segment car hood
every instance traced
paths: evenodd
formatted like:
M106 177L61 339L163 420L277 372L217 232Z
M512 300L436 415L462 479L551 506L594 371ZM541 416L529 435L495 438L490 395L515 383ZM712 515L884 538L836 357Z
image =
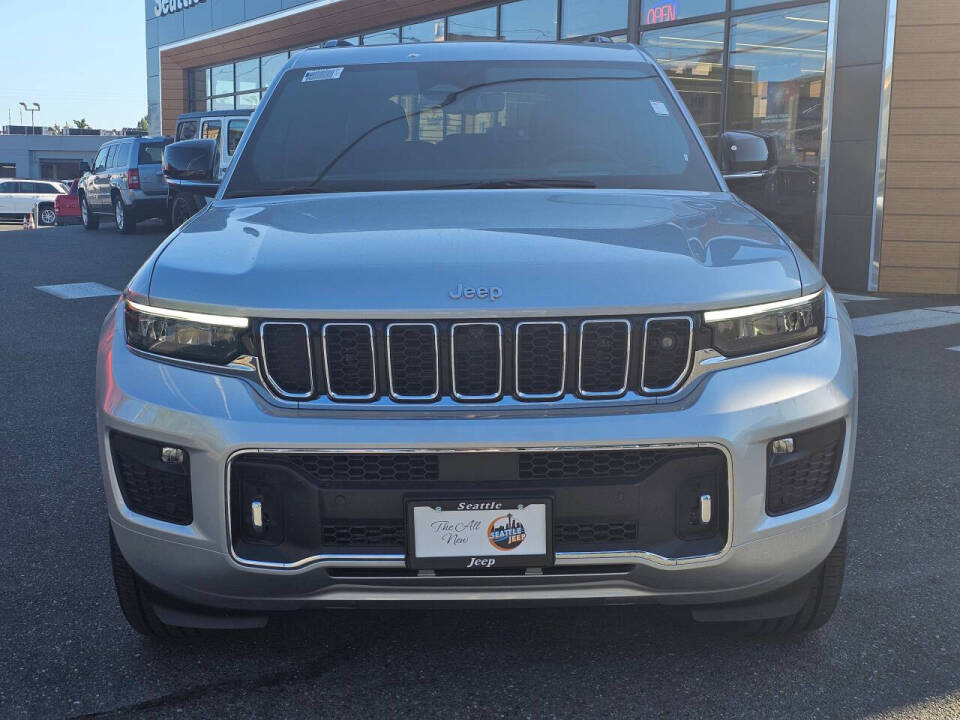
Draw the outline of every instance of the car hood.
M465 190L332 194L216 201L188 222L156 256L148 288L150 302L160 306L255 316L350 317L382 318L511 315L591 315L700 310L781 299L801 294L801 277L791 246L758 214L725 193L537 189L533 190ZM486 297L471 297L467 289L487 288Z

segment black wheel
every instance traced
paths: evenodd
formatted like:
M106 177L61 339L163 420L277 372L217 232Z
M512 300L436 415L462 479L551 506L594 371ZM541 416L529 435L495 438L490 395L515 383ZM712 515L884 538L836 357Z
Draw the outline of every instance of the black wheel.
M117 544L111 527L109 541L114 581L119 602L122 611L129 625L140 634L155 638L182 638L194 635L199 631L166 624L158 618L148 598L149 589L126 561Z
M99 217L95 215L90 211L85 194L80 194L80 200L81 220L85 229L92 230L99 228Z
M125 205L119 195L114 195L113 200L114 215L117 231L123 234L132 234L136 232L136 220L132 217L132 213Z
M38 210L38 224L44 226L52 226L56 224L57 220L54 205L49 203L39 205Z
M815 630L823 626L831 617L838 603L844 578L847 531L844 524L835 546L820 566L814 571L806 600L801 608L796 613L783 617L744 623L744 629L749 633L767 635L790 635L803 633Z
M182 196L177 196L174 200L171 208L170 219L171 230L177 228L189 219L194 213L194 209L192 203Z

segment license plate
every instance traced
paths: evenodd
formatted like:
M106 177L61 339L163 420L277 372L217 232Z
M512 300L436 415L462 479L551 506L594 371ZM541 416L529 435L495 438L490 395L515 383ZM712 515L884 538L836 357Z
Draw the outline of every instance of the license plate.
M549 499L520 500L510 498L408 502L408 565L415 569L464 569L479 570L516 567L542 567L552 564L552 544Z

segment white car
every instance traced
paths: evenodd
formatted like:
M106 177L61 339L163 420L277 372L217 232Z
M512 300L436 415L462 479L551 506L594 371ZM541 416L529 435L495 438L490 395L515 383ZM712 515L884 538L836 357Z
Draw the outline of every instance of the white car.
M60 182L41 180L22 180L14 178L0 180L0 217L22 220L24 216L33 212L34 208L38 209L37 222L41 225L53 225L57 222L54 207L55 198L59 195L67 193L67 189Z

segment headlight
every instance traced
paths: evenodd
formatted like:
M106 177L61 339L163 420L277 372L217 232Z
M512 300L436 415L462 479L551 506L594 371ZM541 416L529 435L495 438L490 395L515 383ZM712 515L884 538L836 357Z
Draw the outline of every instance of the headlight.
M148 352L184 360L221 365L226 365L244 353L243 340L246 335L249 322L246 318L211 315L150 307L127 300L125 304L125 320L126 342L132 347Z
M815 339L823 333L825 318L825 307L824 290L814 294L795 299L747 307L704 312L704 323L712 329L713 346L726 356L737 356L758 353L781 348Z

